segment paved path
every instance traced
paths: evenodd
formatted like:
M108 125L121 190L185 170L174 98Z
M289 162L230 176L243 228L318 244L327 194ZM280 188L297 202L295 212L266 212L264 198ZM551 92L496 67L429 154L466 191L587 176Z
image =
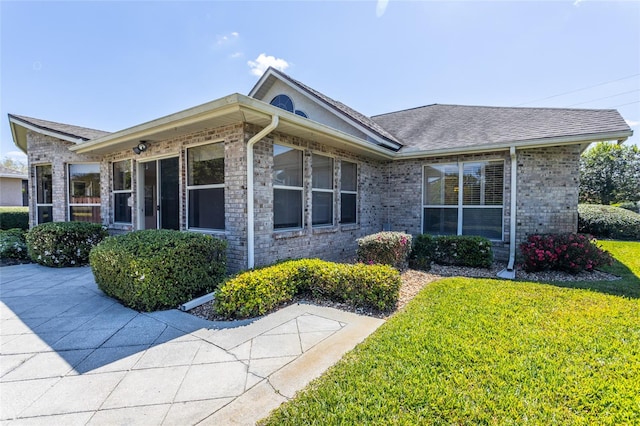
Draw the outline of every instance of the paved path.
M0 419L3 424L69 425L102 424L180 425L199 424L254 424L332 365L379 326L383 321L330 308L308 305L293 305L258 320L230 322L211 322L174 310L151 313L140 313L124 307L98 290L89 267L56 269L30 264L0 268Z

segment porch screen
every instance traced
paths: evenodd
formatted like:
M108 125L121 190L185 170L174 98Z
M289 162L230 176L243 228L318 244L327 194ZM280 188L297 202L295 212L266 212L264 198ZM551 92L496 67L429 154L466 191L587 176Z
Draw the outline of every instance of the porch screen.
M131 178L132 174L132 167L131 160L122 160L124 161L113 162L112 183L114 207L113 208L114 222L119 223L132 223L132 218L131 205L130 201L132 196L132 182Z
M97 163L89 164L69 164L68 168L69 184L69 221L77 221L101 223L100 210L100 165Z
M467 162L452 164L442 164L424 166L423 199L423 232L435 235L477 235L500 241L503 237L504 161Z
M188 225L189 229L225 230L225 198L224 194L225 176L224 143L215 143L195 147L187 149L187 158L188 180L187 184L188 202Z
M53 205L52 188L52 165L41 165L35 167L36 175L36 207L37 223L39 224L53 221L52 214Z

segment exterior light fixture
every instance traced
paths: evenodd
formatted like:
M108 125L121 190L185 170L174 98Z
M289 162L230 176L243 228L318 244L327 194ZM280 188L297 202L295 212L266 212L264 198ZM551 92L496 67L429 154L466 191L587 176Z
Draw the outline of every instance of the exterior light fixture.
M142 152L146 151L147 147L146 143L143 141L141 141L137 146L133 148L133 152L137 155L141 154Z

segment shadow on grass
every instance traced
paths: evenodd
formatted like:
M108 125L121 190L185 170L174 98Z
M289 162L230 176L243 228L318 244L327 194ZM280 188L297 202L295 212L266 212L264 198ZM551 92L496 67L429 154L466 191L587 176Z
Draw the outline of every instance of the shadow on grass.
M548 282L548 284L560 287L582 289L586 289L611 295L619 296L636 299L640 299L640 273L636 273L628 266L620 260L615 260L614 264L610 267L602 268L603 271L621 277L621 280L609 281L587 281L565 282Z

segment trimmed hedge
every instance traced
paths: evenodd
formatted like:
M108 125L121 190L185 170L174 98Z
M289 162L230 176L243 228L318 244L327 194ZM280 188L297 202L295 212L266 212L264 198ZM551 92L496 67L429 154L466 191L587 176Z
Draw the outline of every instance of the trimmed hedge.
M348 303L354 306L370 307L383 311L392 308L397 301L401 280L399 272L388 265L341 264L314 259L300 259L281 263L260 269L244 272L228 280L216 291L214 306L217 313L228 318L244 318L262 315L289 301L297 294L309 293L313 296Z
M580 204L578 208L578 232L583 233L591 234L599 238L607 238L625 240L640 241L640 214L622 208L603 205Z
M523 268L527 271L559 270L575 274L584 271L591 272L598 267L613 264L613 258L608 252L598 247L595 240L589 235L568 233L570 234L554 234L530 235L525 243L520 244L520 250L523 257Z
M87 264L89 260L89 253L91 249L108 235L100 224L81 222L50 222L35 226L26 235L26 239L29 255L33 261L45 266L56 267L79 266Z
M487 238L476 236L433 236L426 234L421 234L415 238L409 262L410 266L415 269L429 270L432 262L445 265L451 265L488 268L493 264L493 253L491 243Z
M214 290L223 279L226 273L226 256L227 242L207 235L169 230L143 230L107 238L90 252L90 263L98 287L108 295L121 301L124 305L140 311L151 311L161 309L173 308L196 297Z
M5 259L9 258L14 259L25 260L29 258L25 237L25 231L18 228L6 230L0 230L0 259Z
M402 269L406 267L408 257L411 250L412 240L412 236L402 232L381 232L369 235L357 240L358 247L357 250L357 261L369 264L381 264L393 266L398 269Z
M5 207L0 209L0 230L7 230L17 228L24 230L29 230L29 218L28 207Z

